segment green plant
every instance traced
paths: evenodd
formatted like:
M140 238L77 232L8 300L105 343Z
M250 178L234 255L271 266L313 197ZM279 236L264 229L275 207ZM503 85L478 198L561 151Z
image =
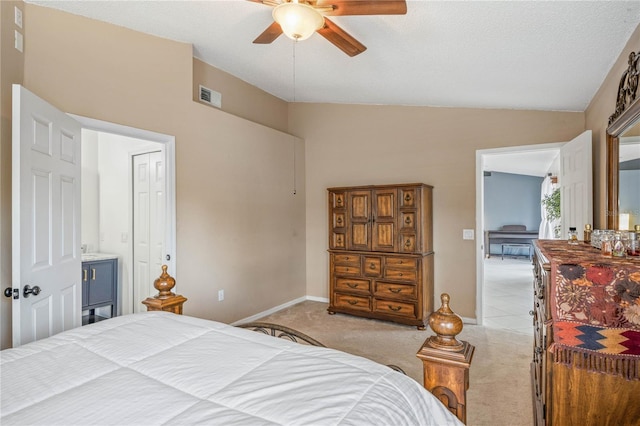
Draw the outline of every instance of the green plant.
M544 196L542 203L544 205L547 216L547 220L551 223L553 223L560 220L561 216L561 209L560 188L555 188L552 193ZM555 238L560 238L560 223L555 224L553 229Z

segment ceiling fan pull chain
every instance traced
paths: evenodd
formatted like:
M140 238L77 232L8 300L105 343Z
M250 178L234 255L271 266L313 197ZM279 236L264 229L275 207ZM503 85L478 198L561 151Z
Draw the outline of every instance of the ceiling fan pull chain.
M296 45L298 41L294 39L293 44L292 52L293 66L293 101L295 104L296 100Z

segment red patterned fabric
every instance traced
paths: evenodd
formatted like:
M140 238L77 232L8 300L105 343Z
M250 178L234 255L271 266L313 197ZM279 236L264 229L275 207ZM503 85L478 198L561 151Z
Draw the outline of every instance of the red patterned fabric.
M628 378L638 380L640 375L640 259L622 259L602 256L601 251L586 244L574 246L560 240L537 240L537 244L551 264L549 308L554 322L553 327L554 343L550 349L555 353L557 362L574 363L578 360L587 368L597 371L614 371ZM585 355L576 358L576 354Z

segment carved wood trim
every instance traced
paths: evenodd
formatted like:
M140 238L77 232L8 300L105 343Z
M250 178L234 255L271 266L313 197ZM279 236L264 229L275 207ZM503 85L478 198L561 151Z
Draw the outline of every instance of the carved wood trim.
M640 117L640 92L638 88L640 77L640 52L630 52L628 62L629 66L621 76L617 94L615 111L609 118L609 123L606 131L607 135L607 172L607 202L606 221L608 229L618 229L618 216L619 142L619 136L636 120Z
M640 52L631 52L628 61L629 66L627 70L625 70L620 80L618 90L615 110L609 119L609 128L623 115L636 100L638 93L638 84L640 77ZM609 134L615 134L618 133L614 131Z

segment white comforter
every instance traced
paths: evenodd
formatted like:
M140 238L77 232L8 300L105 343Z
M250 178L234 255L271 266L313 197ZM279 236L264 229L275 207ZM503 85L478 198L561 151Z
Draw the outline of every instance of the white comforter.
M76 329L19 348L0 351L1 389L0 424L43 424L76 425L99 424L126 425L192 424L245 425L438 425L461 424L445 407L415 381L387 367L368 360L331 349L307 346L215 322L161 312L151 312L120 317Z

